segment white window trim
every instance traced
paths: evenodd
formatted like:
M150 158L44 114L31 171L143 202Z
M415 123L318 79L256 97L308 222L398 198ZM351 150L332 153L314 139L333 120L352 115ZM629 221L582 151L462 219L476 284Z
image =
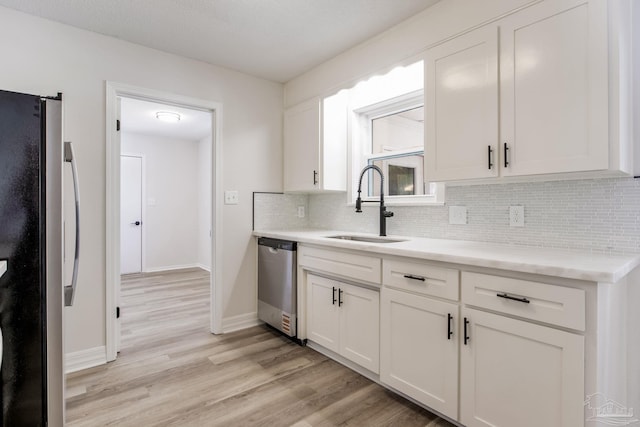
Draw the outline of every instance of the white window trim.
M349 167L350 185L348 189L348 206L355 205L355 200L357 196L357 187L361 171L367 163L370 158L387 157L383 154L363 154L362 149L366 144L361 142L365 140L367 144L371 144L371 121L377 118L420 107L424 105L424 90L418 90L388 100L355 109L349 108L349 121L348 125L349 135ZM385 196L385 206L407 206L444 205L445 197L445 183L431 183L432 194L404 196ZM362 197L363 201L376 201L377 197ZM362 207L378 207L369 203L365 203ZM414 153L420 150L411 149L405 151Z

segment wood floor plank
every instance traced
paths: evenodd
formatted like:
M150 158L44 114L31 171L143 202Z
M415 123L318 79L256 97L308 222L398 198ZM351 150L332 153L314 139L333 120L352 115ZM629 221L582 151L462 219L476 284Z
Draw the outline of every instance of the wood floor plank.
M199 269L185 269L176 271L128 275L122 277L122 344L118 359L106 365L67 375L67 425L73 427L126 426L276 426L316 427L325 426L404 426L453 427L449 423L309 348L300 346L265 325L223 335L209 334L209 273Z

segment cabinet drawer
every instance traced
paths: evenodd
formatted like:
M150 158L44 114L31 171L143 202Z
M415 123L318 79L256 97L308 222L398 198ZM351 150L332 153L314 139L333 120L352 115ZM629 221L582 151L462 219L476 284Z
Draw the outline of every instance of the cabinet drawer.
M417 262L393 260L383 260L383 285L391 287L411 291L422 294L440 297L455 300L459 299L459 270L438 267L417 261Z
M586 295L584 290L536 282L468 272L462 272L462 300L465 304L488 309L538 321L582 331L585 330L585 302Z
M328 249L324 249L302 246L298 247L298 264L309 269L317 271L322 271L348 278L379 284L381 283L381 259L379 258Z

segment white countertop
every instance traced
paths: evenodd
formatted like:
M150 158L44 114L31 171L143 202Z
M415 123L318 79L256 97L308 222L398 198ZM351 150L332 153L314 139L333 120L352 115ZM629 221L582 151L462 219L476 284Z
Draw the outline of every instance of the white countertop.
M394 243L370 243L327 238L328 236L347 235L372 236L367 234L328 230L316 231L263 231L258 230L252 233L256 236L289 240L298 242L344 249L356 250L384 255L391 255L506 270L598 282L616 283L640 264L640 255L606 255L555 249L466 241L422 238L402 236L388 236L388 238L401 239L406 241Z
M3 275L7 270L7 262L5 261L0 261L0 277L4 276Z

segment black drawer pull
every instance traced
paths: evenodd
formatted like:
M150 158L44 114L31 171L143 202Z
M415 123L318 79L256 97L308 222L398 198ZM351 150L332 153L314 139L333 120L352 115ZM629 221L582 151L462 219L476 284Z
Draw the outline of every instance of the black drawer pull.
M488 169L491 170L493 166L492 159L492 153L493 151L491 146L489 144L488 149Z
M448 331L447 339L450 340L452 335L453 335L452 326L452 322L453 318L451 314L449 312L448 315Z
M416 280L424 282L425 280L425 278L420 276L410 275L412 274L406 274L408 275L404 275L404 277L409 279Z
M338 303L339 307L343 304L342 293L343 295L343 290L341 289L339 289L339 296Z
M335 305L336 301L337 303L336 296L336 292L337 288L336 287L332 287L332 305Z
M522 298L511 296L505 293L499 294L501 293L497 293L496 296L498 297L516 301L529 304L530 302L531 301L526 298L522 297Z
M468 345L467 344L470 339L470 338L468 335L468 329L469 321L465 316L464 321L464 345Z

